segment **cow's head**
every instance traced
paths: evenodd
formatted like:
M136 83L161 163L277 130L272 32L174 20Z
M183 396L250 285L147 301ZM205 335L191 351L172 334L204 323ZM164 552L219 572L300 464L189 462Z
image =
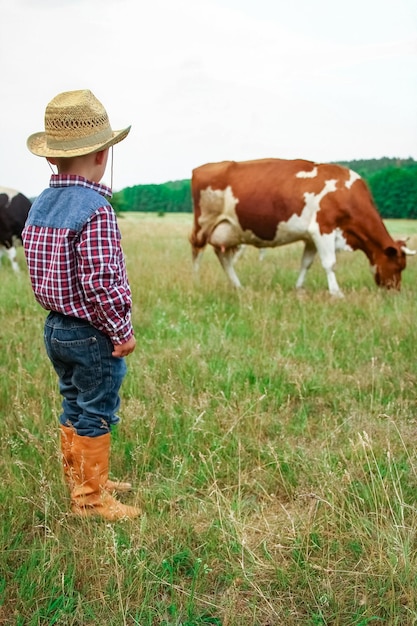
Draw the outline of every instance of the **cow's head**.
M405 241L394 241L394 244L385 248L378 257L374 266L374 274L376 285L389 289L393 289L400 290L401 286L401 274L406 266L406 255L415 255L417 251L408 249Z

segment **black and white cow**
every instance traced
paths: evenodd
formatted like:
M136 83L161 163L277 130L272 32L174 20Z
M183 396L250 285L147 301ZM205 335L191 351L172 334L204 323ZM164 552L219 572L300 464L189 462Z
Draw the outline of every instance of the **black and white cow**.
M14 270L19 272L19 267L16 260L15 240L21 240L21 236L31 205L31 201L21 193L13 189L4 187L0 187L0 259L6 253Z

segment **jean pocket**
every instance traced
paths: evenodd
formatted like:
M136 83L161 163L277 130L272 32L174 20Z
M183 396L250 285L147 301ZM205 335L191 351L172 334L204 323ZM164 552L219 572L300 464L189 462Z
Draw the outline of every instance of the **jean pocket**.
M90 391L101 384L103 379L101 356L99 342L95 336L90 336L82 339L70 340L62 340L55 337L51 339L52 359L57 373L61 377L65 371L71 370L71 374L72 382L80 392Z

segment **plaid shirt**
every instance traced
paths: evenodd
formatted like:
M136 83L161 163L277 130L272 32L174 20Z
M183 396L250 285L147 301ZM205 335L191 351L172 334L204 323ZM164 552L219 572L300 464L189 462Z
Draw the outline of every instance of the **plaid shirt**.
M103 196L111 196L111 190L105 186L91 182L79 176L67 175L52 175L49 187L33 202L22 236L32 286L36 299L43 308L86 320L109 336L113 344L126 343L133 335L131 320L131 292L127 277L125 263L120 241L121 237L114 211Z

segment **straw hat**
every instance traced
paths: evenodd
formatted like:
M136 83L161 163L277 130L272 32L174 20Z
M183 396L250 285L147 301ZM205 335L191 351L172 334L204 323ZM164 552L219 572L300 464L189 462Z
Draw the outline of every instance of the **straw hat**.
M98 99L88 90L78 90L60 93L48 103L45 112L45 132L39 132L31 135L27 140L27 146L34 155L45 157L71 157L84 155L108 148L124 139L130 131L130 126L122 130L112 131L106 111Z

